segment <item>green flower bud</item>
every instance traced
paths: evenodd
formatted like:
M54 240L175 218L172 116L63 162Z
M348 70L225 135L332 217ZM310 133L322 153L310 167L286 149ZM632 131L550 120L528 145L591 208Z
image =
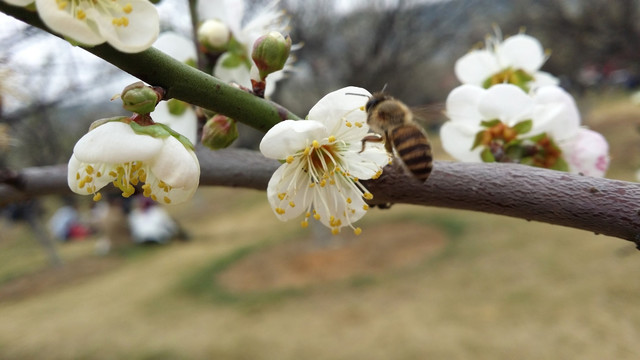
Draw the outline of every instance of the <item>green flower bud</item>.
M230 28L222 22L216 19L205 20L198 28L197 35L198 43L210 52L219 53L226 51L228 47L231 36Z
M253 47L252 58L258 69L262 80L263 80L271 73L282 70L289 56L291 48L291 38L288 36L283 36L280 32L272 31L266 35L262 36L256 40Z
M214 150L225 148L231 145L238 137L238 132L236 124L236 121L223 115L218 114L207 121L203 128L202 140L202 144Z
M170 114L177 116L181 115L189 108L189 104L183 101L176 99L171 99L167 101L167 106Z
M145 85L141 82L137 82L126 87L123 91L120 96L123 102L123 108L129 111L140 114L146 114L151 113L162 96L153 88Z

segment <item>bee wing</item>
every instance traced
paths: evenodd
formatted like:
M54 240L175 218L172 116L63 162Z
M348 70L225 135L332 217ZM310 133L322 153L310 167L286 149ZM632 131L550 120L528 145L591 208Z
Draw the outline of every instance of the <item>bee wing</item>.
M445 103L433 103L431 104L422 105L410 108L414 116L414 120L422 126L426 128L430 128L437 127L441 126L447 119L445 113Z

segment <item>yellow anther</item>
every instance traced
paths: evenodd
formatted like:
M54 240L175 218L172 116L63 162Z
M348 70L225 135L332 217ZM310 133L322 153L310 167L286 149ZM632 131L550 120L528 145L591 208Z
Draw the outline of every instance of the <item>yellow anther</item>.
M303 154L303 156L308 156L311 150L310 147L307 146L304 151Z
M86 13L81 9L79 9L76 14L76 18L80 20L84 20L86 17Z
M359 178L358 177L354 177L352 178L354 182L358 182L359 180Z
M312 182L309 184L309 188L313 188L315 185L316 184Z
M81 189L84 187L86 183L84 179L83 179L79 181L78 184L78 188Z
M317 140L313 140L312 145L315 149L319 148L320 146L319 142Z
M117 177L117 173L116 172L112 170L113 171L111 171L107 174L111 177Z
M346 201L349 205L350 204L352 203L352 199L351 198L347 198Z
M308 226L308 221L306 220L302 221L301 222L301 227L303 228L307 228Z
M366 200L370 200L373 199L373 194L372 194L368 192L367 192L363 194L363 196Z
M58 6L59 10L63 10L67 7L68 3L67 1L58 1Z
M359 109L362 111L366 111L366 107L365 106L361 106Z
M93 197L93 201L97 202L98 201L102 199L102 197L101 193L95 193Z
M150 197L152 200L157 201L157 196L155 194L151 194Z
M335 136L331 135L330 137L329 135L328 142L331 143L332 143L336 141L336 140Z
M335 179L331 178L329 182L331 186L332 185L335 185L336 181L335 183Z
M170 204L171 203L171 199L169 197L165 196L164 199L163 199L166 204Z
M80 175L78 171L76 174L76 180L80 180Z
M382 172L383 171L379 170L372 176L372 179L377 179L381 176Z
M354 229L354 234L356 235L360 235L362 233L362 229L359 227L358 227Z
M316 220L320 220L321 216L320 218L320 215L316 213L315 215L314 213L314 219Z
M285 210L281 208L275 208L275 212L280 215L283 215L285 212Z
M279 192L278 197L280 200L284 200L285 196L286 198L286 193L280 193Z
M356 127L361 128L363 125L361 122L355 122Z
M309 218L311 215L311 213L310 212L306 212L305 217L305 218Z
M94 169L91 165L87 165L85 169L86 173L90 175L93 173Z
M128 14L132 12L133 8L132 10L132 5L128 3L128 4L125 5L122 10L126 13Z
M294 161L294 157L290 155L286 158L286 162L289 164L290 164Z
M102 175L103 174L99 171L96 172L96 177L100 178Z
M336 235L339 234L340 230L339 228L332 228L331 233L332 231L332 235Z
M351 126L352 128L352 123L348 121L345 123L346 126L350 128Z
M318 184L322 187L326 186L326 180L324 179Z
M294 206L295 208L295 203L292 201L290 201L289 204L289 206L293 208Z
M369 210L369 206L366 204L364 204L362 208L364 208L362 209L366 211Z

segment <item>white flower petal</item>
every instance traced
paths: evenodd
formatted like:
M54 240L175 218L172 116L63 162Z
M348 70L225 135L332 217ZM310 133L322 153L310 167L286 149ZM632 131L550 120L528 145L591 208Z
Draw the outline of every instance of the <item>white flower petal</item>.
M164 124L168 126L173 130L186 137L190 140L192 144L196 144L197 140L197 116L191 105L186 104L187 107L183 113L179 115L172 114L169 110L168 104L165 100L156 105L155 109L150 115L155 122Z
M443 148L449 154L459 161L472 162L481 162L480 153L482 150L481 146L472 151L471 149L477 133L480 129L475 130L469 127L452 122L447 122L440 128L440 136Z
M131 5L133 9L130 14L126 14L128 21L128 25L124 26L118 26L113 24L113 18L105 14L99 13L96 8L90 8L86 10L87 16L95 22L101 35L105 38L110 45L123 52L130 53L136 53L148 49L157 39L159 32L159 17L155 6L147 0L115 0L120 6Z
M389 163L390 156L381 144L367 144L366 150L361 153L351 152L345 154L345 160L349 165L348 172L353 176L359 179L365 180L370 179L377 174L380 169Z
M296 177L292 176L295 171L292 164L283 164L273 174L268 184L267 191L267 197L270 204L276 215L280 220L285 221L295 218L306 211L311 204L312 197L309 193L309 186L308 177L298 176ZM279 212L274 209L283 209L285 212ZM289 206L292 201L295 207ZM285 176L288 172L290 176Z
M574 173L581 173L588 176L600 177L604 176L608 168L610 160L609 155L609 147L607 141L600 133L581 127L575 137L568 142L560 145L570 168L570 171Z
M197 59L196 47L193 41L175 32L169 31L160 34L153 46L159 50L178 60L178 61L185 62Z
M199 164L193 151L187 148L174 137L170 136L165 139L162 147L150 163L150 169L153 174L170 186L177 188L193 188L198 187L200 171Z
M534 126L532 133L548 132L555 140L562 140L575 136L579 128L580 122L580 115L576 104L572 96L560 87L554 86L545 86L535 90L533 97L535 105Z
M530 118L533 107L533 102L530 96L517 86L509 84L497 84L486 90L479 100L478 109L482 115L484 120L498 119L507 125L512 126L521 121Z
M5 2L12 5L17 6L25 6L30 4L34 2L34 0L2 0Z
M530 88L535 89L544 86L558 86L560 82L558 78L546 72L539 71L534 74L534 80L529 84Z
M371 94L366 89L350 86L332 92L326 95L315 105L310 109L308 118L314 120L321 121L331 133L337 133L344 127L345 121L352 123L366 123L366 114L361 108L365 106Z
M230 68L222 65L227 58L232 55L227 52L220 56L217 61L214 70L213 75L223 81L229 83L234 82L242 86L246 87L250 89L252 88L250 73L250 69L243 64L241 64L238 66Z
M494 54L486 50L475 50L466 54L456 61L454 68L455 73L460 82L464 84L471 84L480 86L492 75L500 71L501 69Z
M326 127L322 123L311 120L286 120L277 124L268 131L263 138L260 144L260 150L265 157L276 159L284 159L288 156L305 149L305 147L310 145L312 141L327 138L328 136Z
M497 55L501 62L502 67L512 67L515 69L521 69L527 72L532 73L536 72L543 64L546 58L544 53L544 49L538 40L526 34L517 34L506 39L502 44L497 47Z
M454 122L467 124L471 126L479 128L480 123L482 116L478 110L478 105L480 98L485 92L483 88L473 85L461 85L450 92L446 101L446 112L448 117Z
M35 0L36 6L40 17L47 27L55 32L69 37L82 44L89 45L96 45L106 42L105 38L99 34L94 26L90 26L87 21L80 20L71 15L66 9L59 9L57 2L52 0Z
M159 151L163 145L163 140L146 135L140 135L135 133L129 125L118 121L112 121L97 127L83 136L76 144L74 148L74 153L79 161L87 163L109 163L113 164L122 163L133 161L145 161L152 158Z

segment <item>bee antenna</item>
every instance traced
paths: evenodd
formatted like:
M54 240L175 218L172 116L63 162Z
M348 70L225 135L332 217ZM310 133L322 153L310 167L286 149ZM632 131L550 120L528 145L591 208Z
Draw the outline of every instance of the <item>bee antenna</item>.
M384 93L386 89L388 84L386 83L385 83L381 91L380 92L380 93Z
M354 95L366 97L368 98L369 96L364 94L354 93L345 93L345 95Z

